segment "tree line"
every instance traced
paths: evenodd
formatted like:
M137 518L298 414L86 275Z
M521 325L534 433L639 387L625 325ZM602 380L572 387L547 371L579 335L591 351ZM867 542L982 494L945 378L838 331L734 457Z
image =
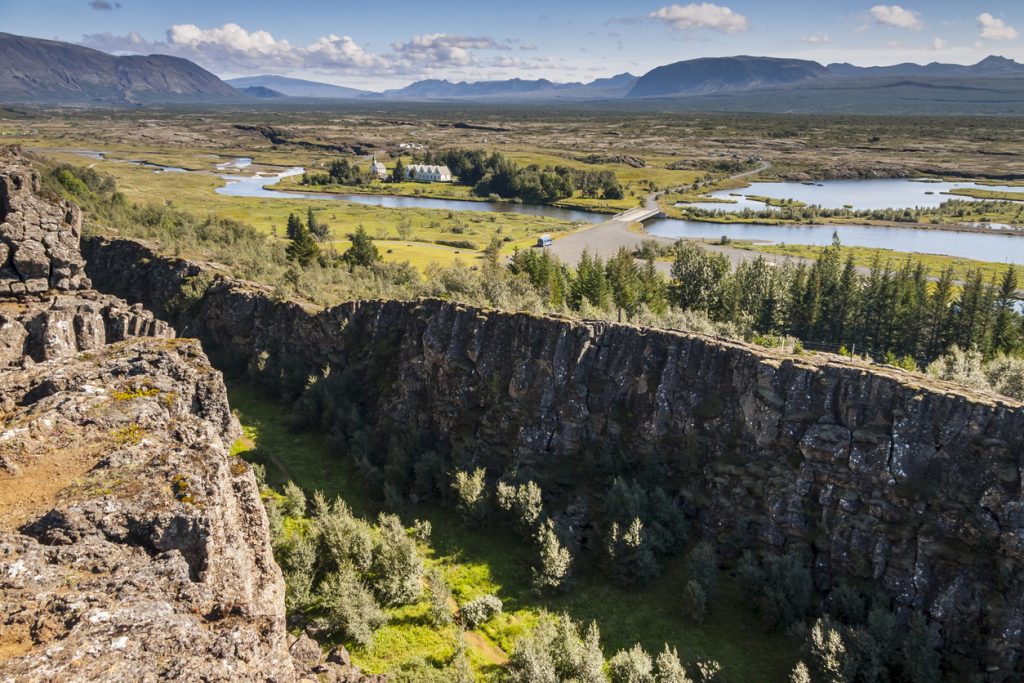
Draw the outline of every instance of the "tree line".
M438 153L428 152L422 156L422 163L447 165L460 184L473 187L474 194L484 197L495 196L505 199L519 199L525 202L538 203L548 203L571 197L578 191L584 197L595 198L620 199L624 197L624 192L614 172L607 170L591 171L561 166L542 166L538 164L522 166L499 152L486 153L480 150L453 149Z

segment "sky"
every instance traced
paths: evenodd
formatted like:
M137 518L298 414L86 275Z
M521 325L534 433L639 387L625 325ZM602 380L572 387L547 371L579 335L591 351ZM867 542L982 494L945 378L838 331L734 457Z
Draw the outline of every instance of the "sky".
M373 90L396 87L429 77L471 81L514 78L586 81L629 71L639 76L656 66L697 57L745 54L871 65L934 61L968 64L993 54L1024 62L1024 0L921 0L887 4L847 0L726 0L697 3L630 0L519 0L498 2L455 0L333 0L317 2L303 0L0 0L0 31L77 43L116 54L173 54L192 60L223 78L272 73Z

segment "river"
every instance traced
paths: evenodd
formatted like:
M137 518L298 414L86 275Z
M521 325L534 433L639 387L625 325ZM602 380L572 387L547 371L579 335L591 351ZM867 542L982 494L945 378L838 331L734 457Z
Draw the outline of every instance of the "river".
M1024 263L1024 236L902 228L847 225L772 225L741 223L718 223L661 218L646 225L649 234L663 237L717 239L723 236L735 241L757 240L771 243L825 245L831 242L833 232L837 232L844 245L943 255L984 261ZM286 192L268 189L281 179L303 174L303 167L294 167L275 174L259 173L254 175L218 174L227 183L215 191L223 196L324 201L344 201L389 208L418 208L455 211L474 211L521 214L548 217L576 223L600 223L609 219L607 215L548 206L505 202L479 202L407 196ZM864 208L913 205L923 197L942 197L923 193L943 191L972 183L936 183L897 179L881 180L826 181L814 186L797 183L755 183L747 192L760 195L773 187L784 186L787 191L802 191L807 199L816 195L815 204L825 200L839 205L850 204ZM219 164L218 171L245 169L253 162L248 157ZM985 189L1019 191L1024 188L985 186ZM167 172L180 172L185 169L158 169ZM99 153L78 152L87 155Z

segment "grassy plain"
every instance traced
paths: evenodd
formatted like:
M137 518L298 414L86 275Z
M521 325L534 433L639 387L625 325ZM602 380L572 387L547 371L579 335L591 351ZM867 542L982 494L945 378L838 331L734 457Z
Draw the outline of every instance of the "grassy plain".
M277 199L225 198L212 192L223 182L215 176L216 166L239 156L253 157L254 167L272 171L299 165L313 170L340 156L365 159L371 153L388 163L409 154L398 146L411 143L430 149L469 147L505 152L521 164L562 165L615 172L626 187L627 198L613 202L573 197L562 206L613 212L636 205L650 190L682 189L662 199L670 216L683 217L686 211L671 204L697 198L684 189L697 180L717 189L739 188L751 180L926 176L975 179L983 183L1014 185L1024 180L1024 119L1010 118L756 115L618 111L530 106L375 103L324 104L322 108L276 106L198 110L183 108L148 108L136 111L0 109L2 140L46 152L76 164L92 163L116 176L132 201L168 201L180 208L238 218L266 232L282 231L287 215L314 206L320 219L330 224L337 240L361 224L376 238L407 241L470 241L479 251L496 235L507 249L532 243L540 233L564 234L574 229L569 223L517 215L384 208L364 205ZM920 218L928 226L964 222L1024 223L1023 202L967 209L960 215ZM119 159L141 160L204 172L199 174L155 174L146 168L62 153L68 149L99 150ZM413 196L472 199L468 187L412 184L375 187ZM769 166L752 177L731 180L733 173L754 167L749 158L763 159ZM419 265L435 253L443 260L455 254L423 247L414 256ZM290 141L275 145L257 129L271 126ZM840 222L892 225L884 221L833 219ZM726 216L710 220L729 222L739 220ZM747 222L774 222L778 220L751 218Z
M616 589L592 566L584 566L572 592L552 598L541 598L530 588L530 552L521 539L500 528L469 529L450 511L433 506L422 505L399 512L408 526L416 519L430 520L433 530L431 542L422 546L428 564L440 568L459 603L493 592L504 602L505 613L466 635L469 659L479 680L495 680L502 660L512 649L516 639L530 628L545 610L552 613L568 612L576 619L599 622L607 657L638 642L655 655L666 642L678 648L683 662L692 665L697 659L712 658L722 663L728 679L753 683L785 680L795 661L798 643L780 634L763 630L749 610L730 576L723 575L721 597L702 627L684 617L681 596L688 577L679 559L671 562L654 582L641 589ZM323 436L314 432L293 433L288 426L287 409L269 400L250 384L231 384L228 395L247 435L237 452L247 460L266 465L269 483L278 487L290 478L309 493L320 489L330 497L340 495L358 515L371 518L383 509L383 499L363 488L345 453L331 446ZM386 672L419 658L444 663L454 654L460 632L454 627L436 630L426 624L424 602L389 611L389 622L379 630L368 648L347 644L356 663L371 672Z

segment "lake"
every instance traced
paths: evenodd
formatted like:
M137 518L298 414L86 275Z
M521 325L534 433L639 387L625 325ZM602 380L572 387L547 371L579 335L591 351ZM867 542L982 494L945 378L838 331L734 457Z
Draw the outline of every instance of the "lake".
M646 227L650 234L663 237L717 239L724 235L733 240L744 241L756 240L778 243L825 246L831 243L833 232L837 232L843 245L876 248L884 248L899 251L937 254L986 261L1024 263L1024 236L900 228L846 225L771 225L740 223L715 223L669 219L650 221Z
M869 210L891 208L934 208L951 199L971 200L973 198L946 194L951 190L972 188L996 191L1024 193L1024 186L991 186L968 182L938 182L910 179L859 179L855 180L827 180L809 184L797 182L755 182L746 188L713 192L710 196L718 198L736 200L736 203L709 203L698 205L704 208L735 212L748 208L757 211L775 207L768 207L762 202L746 198L752 196L759 196L780 199L792 199L810 205L815 205L831 209L838 209L848 205L857 210Z

